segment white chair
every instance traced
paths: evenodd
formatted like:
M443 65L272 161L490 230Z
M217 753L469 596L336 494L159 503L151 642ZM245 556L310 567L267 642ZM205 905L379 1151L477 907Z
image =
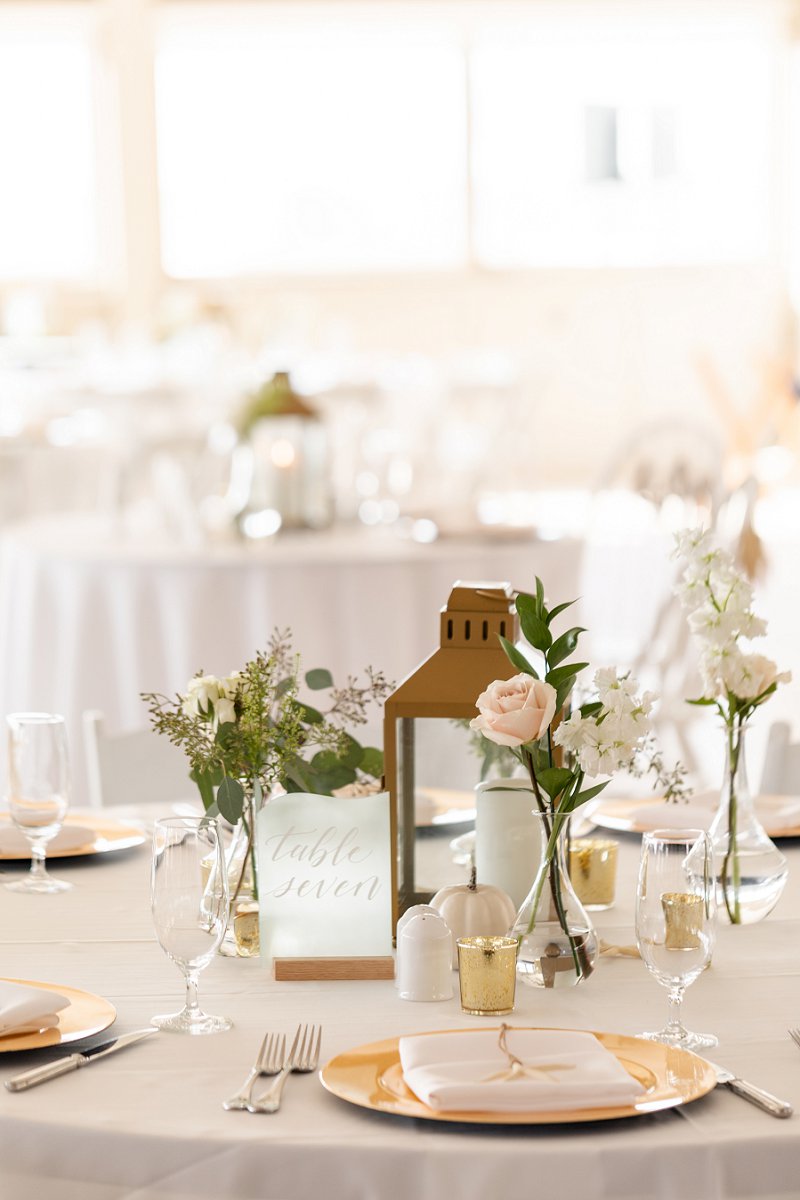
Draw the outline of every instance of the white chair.
M171 803L198 798L195 784L190 780L188 763L183 753L165 738L148 729L111 735L105 733L103 713L93 710L84 712L83 721L89 800L92 807L149 803Z
M800 795L800 743L790 742L791 731L788 722L776 722L770 727L759 791L765 795Z

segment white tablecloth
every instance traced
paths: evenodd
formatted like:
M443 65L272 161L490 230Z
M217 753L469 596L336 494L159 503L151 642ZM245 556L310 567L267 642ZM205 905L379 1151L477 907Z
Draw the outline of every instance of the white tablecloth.
M371 665L398 682L439 645L439 612L456 580L506 580L521 588L533 588L536 573L546 579L552 595L571 599L579 593L580 544L519 539L445 540L428 546L359 532L288 536L265 545L226 545L193 550L165 542L119 538L104 518L72 514L24 523L8 531L0 547L0 713L33 708L63 712L67 718L75 770L76 799L80 801L83 776L80 717L83 710L96 707L105 713L109 732L140 728L148 722L140 691L176 692L199 670L227 675L265 646L274 628L290 628L305 669L326 665L339 682Z
M279 1115L260 1117L222 1111L220 1100L238 1087L266 1029L291 1033L298 1021L322 1021L325 1059L357 1044L416 1031L482 1026L482 1020L462 1015L457 999L432 1005L402 1002L390 982L276 984L259 962L217 959L201 977L201 997L209 1009L230 1014L236 1025L227 1035L195 1039L165 1034L83 1071L16 1096L0 1090L0 1195L6 1200L234 1200L327 1197L331 1200L440 1200L447 1195L463 1200L528 1200L532 1194L570 1200L719 1200L724 1197L797 1198L800 1175L800 1116L778 1122L722 1089L680 1110L596 1126L507 1130L451 1127L398 1119L355 1108L325 1092L314 1076L290 1078ZM148 852L144 849L58 866L58 872L74 881L75 891L52 898L1 893L3 974L86 988L109 997L118 1008L117 1033L143 1026L154 1013L175 1009L181 993L180 977L154 941L148 908ZM800 1023L800 849L789 850L793 871L784 897L769 920L750 928L721 928L713 967L689 989L684 1009L688 1025L720 1035L714 1057L800 1107L800 1053L786 1035L787 1025ZM667 995L639 961L602 959L592 979L570 991L519 990L513 1022L634 1033L664 1022ZM623 838L619 906L596 917L599 931L611 941L632 940L632 900L638 843ZM31 1054L0 1060L4 1078L31 1064Z

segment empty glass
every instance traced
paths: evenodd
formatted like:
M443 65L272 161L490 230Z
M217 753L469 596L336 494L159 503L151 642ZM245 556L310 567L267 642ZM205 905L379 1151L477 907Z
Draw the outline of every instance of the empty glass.
M9 890L36 893L54 893L70 889L73 884L55 879L47 873L45 865L47 843L60 831L69 803L69 771L65 723L63 716L47 713L14 713L7 716L8 740L8 802L11 821L25 836L31 848L31 870L25 877L5 885Z
M717 1045L716 1036L688 1032L681 1022L681 1003L686 989L710 964L715 938L715 892L712 865L712 846L707 834L697 830L658 830L643 836L636 906L636 933L639 950L648 969L669 992L669 1019L664 1029L640 1036L685 1049L693 1049Z
M224 1031L232 1027L229 1018L205 1014L198 1005L198 973L210 963L219 947L226 929L229 902L228 881L222 842L216 819L182 817L157 820L154 827L151 881L151 902L154 925L160 946L185 974L186 1002L181 1012L153 1017L152 1022L162 1030L199 1035Z

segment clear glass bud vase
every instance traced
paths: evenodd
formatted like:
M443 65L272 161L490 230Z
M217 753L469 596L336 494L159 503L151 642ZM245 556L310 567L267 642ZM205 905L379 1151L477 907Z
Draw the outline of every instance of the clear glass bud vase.
M219 949L220 954L227 957L256 957L259 953L258 924L258 900L257 883L248 827L254 818L252 802L247 809L248 824L240 820L234 828L228 845L225 851L225 859L228 876L230 907L228 926Z
M517 974L519 981L530 986L547 988L573 986L592 974L598 955L598 939L590 918L574 891L566 865L566 846L568 822L563 825L553 847L551 843L552 821L550 815L534 810L534 816L541 824L541 859L533 885L516 918L510 935L518 938Z
M735 723L724 727L726 739L726 759L720 802L709 832L713 847L718 913L734 924L751 924L763 919L774 907L781 895L788 875L787 860L770 839L756 816L747 780L745 752L747 725Z

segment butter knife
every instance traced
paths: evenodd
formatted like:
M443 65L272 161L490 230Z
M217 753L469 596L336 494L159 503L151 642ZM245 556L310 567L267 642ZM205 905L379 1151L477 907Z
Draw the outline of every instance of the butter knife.
M17 1075L5 1081L6 1090L13 1092L22 1091L75 1070L142 1040L158 1032L153 1026L132 1032L104 1042L96 1046L60 1059L46 1065L34 1068Z
M707 1060L716 1074L718 1085L726 1086L737 1095L776 1118L787 1118L793 1115L793 1106L770 1093L737 1076L732 1072L714 1063Z

